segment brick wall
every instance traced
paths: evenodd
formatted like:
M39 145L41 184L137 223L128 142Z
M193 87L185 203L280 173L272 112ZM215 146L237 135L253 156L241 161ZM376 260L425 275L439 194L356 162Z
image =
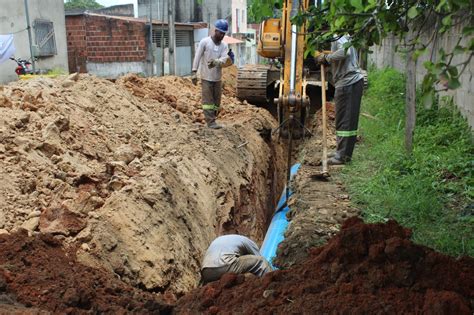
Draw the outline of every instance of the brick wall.
M66 16L66 33L68 52L68 57L69 71L73 73L74 72L87 72L86 66L87 54L87 50L85 24L85 20L83 15L79 16Z
M103 16L86 15L66 16L66 28L68 41L69 67L71 72L87 72L87 62L103 63L112 62L130 62L145 61L147 52L146 33L145 24L140 22L107 17Z

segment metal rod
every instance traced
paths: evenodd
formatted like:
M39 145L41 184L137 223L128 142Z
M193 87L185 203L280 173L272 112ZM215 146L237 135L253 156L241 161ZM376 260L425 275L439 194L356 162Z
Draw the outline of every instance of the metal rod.
M288 203L290 192L291 171L291 163L292 147L293 141L291 124L293 120L294 119L292 114L291 114L289 119L288 132L288 146L287 167L287 174L286 193L286 202Z
M150 65L150 73L152 77L154 75L153 50L153 31L152 12L152 0L149 0L149 28L150 26L149 33L149 45L150 53L149 51Z
M326 106L326 87L325 72L325 68L324 64L321 64L321 81L322 89L321 87L322 95L322 139L323 150L322 161L322 171L323 173L327 173L327 137Z
M291 29L291 53L290 74L290 93L294 92L295 91L296 71L296 64L297 44L297 26L292 24Z
M28 4L28 0L24 0L25 12L28 33L29 45L31 61L32 61L33 74L36 74L36 67L34 55L33 51L32 40L31 28L30 24L29 13Z

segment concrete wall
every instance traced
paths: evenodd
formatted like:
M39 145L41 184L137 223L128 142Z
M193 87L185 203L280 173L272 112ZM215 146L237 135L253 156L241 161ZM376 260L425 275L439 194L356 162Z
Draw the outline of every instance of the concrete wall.
M460 111L467 119L470 126L474 131L474 59L473 57L460 78L461 87L453 91L445 92L440 93L440 96L453 96L454 100ZM379 68L388 66L396 68L402 72L406 72L406 63L404 55L395 52L396 45L401 43L394 37L385 39L382 45L372 48L375 53L369 55L369 63L373 63ZM429 53L420 57L417 63L416 71L417 81L421 82L426 71L423 65L424 61L429 60L432 54L433 60L436 60L439 48L443 47L445 51L451 51L455 46L460 34L462 34L462 29L466 24L460 23L452 31L446 34L438 34L437 39L429 47ZM425 40L433 35L432 32L433 28L426 24L426 30L423 36ZM453 60L454 65L466 60L466 55L456 55ZM468 38L463 38L462 44L466 45L470 39Z
M188 22L199 22L203 21L203 19L201 7L196 0L175 0L175 6L176 10L175 15L175 22L187 23ZM162 21L167 21L168 17L168 0L152 0L152 18ZM138 17L149 17L150 0L138 0ZM164 16L163 13L163 8L164 10Z
M69 58L70 72L88 72L99 76L113 78L125 73L131 72L138 73L146 73L146 65L147 49L145 24L141 22L109 18L104 16L84 15L68 16L66 20L68 39Z
M68 63L66 37L65 21L63 0L47 0L35 1L29 0L29 15L32 28L35 19L43 19L53 21L57 51L57 55L49 57L40 57L36 64L37 69L46 70L56 68L61 68L68 71ZM25 59L30 59L30 54L28 38L28 33L26 30L26 23L24 2L17 0L0 0L0 34L7 34L14 33L14 42L16 49L15 57ZM0 65L0 83L5 83L18 79L14 71L16 67L16 63L12 61L8 61ZM35 42L34 28L32 29L33 45Z
M95 13L117 16L125 16L134 17L134 4L126 4L122 5L116 5L100 9L94 10L92 11Z
M231 23L231 29L232 33L246 33L247 31L247 1L245 0L232 0L231 5L232 14Z
M233 33L242 33L247 31L247 0L233 0L229 1L215 0L202 0L202 5L199 4L197 0L174 0L176 3L175 21L183 23L192 22L205 22L211 25L218 19L227 19L230 23L230 31ZM152 1L152 15L153 19L162 20L166 21L168 17L167 13L168 7L168 0L138 0L138 17L148 17L150 8L150 1ZM240 23L236 23L237 19L237 8L239 11L239 19ZM164 4L165 15L162 14ZM240 26L237 29L237 24Z

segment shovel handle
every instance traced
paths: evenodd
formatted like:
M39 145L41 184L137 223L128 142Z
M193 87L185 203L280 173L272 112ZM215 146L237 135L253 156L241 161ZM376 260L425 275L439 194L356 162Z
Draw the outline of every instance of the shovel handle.
M326 101L326 86L325 69L325 65L321 63L321 80L322 102L322 144L323 148L322 161L322 172L325 173L327 172L327 124Z

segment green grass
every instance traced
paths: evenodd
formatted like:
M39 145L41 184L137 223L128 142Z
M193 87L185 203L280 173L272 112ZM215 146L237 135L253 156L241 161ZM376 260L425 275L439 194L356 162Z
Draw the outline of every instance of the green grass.
M404 148L404 131L405 81L404 76L392 69L370 71L369 76L369 88L362 101L362 112L370 115L361 115L359 130L363 140L358 144L352 163L344 169L342 176L357 207L362 209L366 222L379 222L393 218L403 225L412 229L414 241L453 256L464 255L474 256L474 181L473 177L474 161L474 149L471 132L466 122L452 105L439 106L435 104L434 108L429 110L417 106L417 119L414 140L414 149L412 155L406 155Z

